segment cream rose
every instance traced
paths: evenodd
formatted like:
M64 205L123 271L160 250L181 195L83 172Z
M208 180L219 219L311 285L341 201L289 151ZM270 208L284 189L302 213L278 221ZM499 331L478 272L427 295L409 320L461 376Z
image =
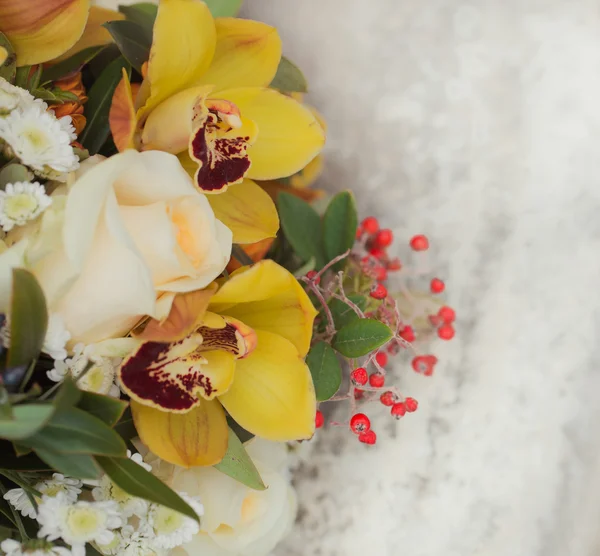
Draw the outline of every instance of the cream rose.
M83 163L72 184L52 194L53 203L36 225L26 230L12 247L0 255L0 304L5 306L10 290L10 266L24 266L33 271L44 289L51 312L59 314L71 336L71 342L88 344L123 335L144 315L160 317L157 298L166 292L187 292L205 287L223 271L230 257L232 241L231 231L216 218L205 196L197 190L175 156L159 151L127 151L107 159L95 157Z
M185 469L157 460L153 461L151 453L145 460L153 466L153 472L177 491L193 496L199 496L204 507L204 514L201 521L201 531L188 543L171 551L168 556L194 556L200 554L204 556L267 556L292 527L296 514L296 494L290 483L289 477L287 448L285 444L255 438L244 446L259 471L267 489L263 491L253 490L215 469L210 467L200 467Z

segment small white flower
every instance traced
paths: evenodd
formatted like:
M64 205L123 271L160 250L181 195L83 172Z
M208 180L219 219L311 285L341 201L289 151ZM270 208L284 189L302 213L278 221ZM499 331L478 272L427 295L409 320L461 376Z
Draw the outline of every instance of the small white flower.
M62 381L68 373L75 379L87 368L89 362L93 366L86 371L84 376L77 381L78 387L83 390L103 394L108 394L114 391L113 386L119 359L113 358L108 358L94 355L88 358L84 352L85 349L83 344L76 344L74 348L73 356L62 361L55 361L54 368L47 372L47 377L56 382Z
M158 548L152 544L152 539L146 536L141 531L136 531L130 526L124 526L120 533L120 542L119 551L113 553L122 556L163 556L167 554L167 550Z
M164 506L156 504L150 504L145 521L140 522L140 531L146 536L152 539L152 545L157 548L162 549L171 549L186 543L190 541L199 531L200 527L198 522L176 511ZM178 493L196 512L200 516L204 514L204 509L198 498L191 497L184 493Z
M0 115L8 113L17 108L23 109L36 103L43 104L45 105L42 100L36 99L26 90L11 84L3 78L0 78Z
M64 324L64 321L61 315L53 312L49 317L47 330L42 351L49 355L56 360L64 360L67 356L66 343L70 340L71 336Z
M34 488L44 495L49 497L53 497L59 494L63 494L68 502L74 502L81 492L81 481L75 479L63 477L65 476L58 473L54 473L52 479L48 479L35 484ZM36 512L29 498L23 489L19 488L9 490L4 496L4 499L8 501L23 515L32 519L36 517ZM41 501L38 497L35 497L37 504Z
M0 192L0 225L4 231L9 231L15 226L21 226L36 218L47 208L51 205L52 201L41 184L37 182L17 182L6 184L5 190Z
M148 501L130 495L118 486L113 483L106 474L100 480L98 486L92 490L92 494L95 500L100 501L112 500L116 502L119 506L121 514L124 518L128 518L134 515L141 517L146 515L148 508ZM139 453L133 454L127 449L127 457L148 471L151 471L151 466L145 463L142 457Z
M42 105L36 103L22 110L14 110L4 118L0 118L0 137L6 144L6 155L18 157L22 163L34 170L37 175L47 178L65 180L67 173L76 170L79 165L79 161L70 143L75 140L76 135L69 116L58 119L51 113L45 110Z
M6 556L72 556L73 553L68 548L53 545L43 540L32 540L22 543L12 539L7 539L0 543L0 548Z
M84 554L86 542L93 542L104 545L110 544L114 537L113 529L120 527L122 523L118 506L114 501L93 502L79 501L71 504L62 493L53 498L44 496L38 507L38 514L37 519L41 527L38 532L38 538L46 537L51 541L61 538L66 543L72 546L73 555Z

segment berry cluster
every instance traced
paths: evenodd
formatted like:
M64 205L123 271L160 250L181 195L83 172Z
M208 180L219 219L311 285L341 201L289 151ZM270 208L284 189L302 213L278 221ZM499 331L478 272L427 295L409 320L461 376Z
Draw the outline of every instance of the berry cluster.
M436 335L443 340L450 340L455 336L454 324L456 315L454 310L438 301L438 296L445 291L445 282L438 277L427 278L426 287L418 288L415 282L422 281L427 272L412 270L398 259L389 255L388 250L395 240L390 229L381 229L376 218L367 216L357 229L355 246L347 256L345 270L336 274L311 271L303 279L321 303L326 313L329 299L334 298L343 301L362 318L374 318L388 325L395 335L385 346L366 356L359 366L355 360L347 360L350 371L348 392L327 401L350 400L350 418L348 422L330 424L348 427L363 444L375 444L377 439L368 416L358 409L358 404L377 402L388 408L392 417L399 419L417 410L418 401L411 397L404 397L396 386L386 385L386 369L390 356L409 354L413 371L431 377L438 360L434 355L418 353L415 342L426 342ZM409 240L410 249L416 253L429 250L429 239L424 235L416 235ZM319 339L329 340L336 332L330 324L317 323L316 334ZM370 300L364 309L357 307L348 297L359 293ZM317 429L325 425L325 417L319 409L315 422ZM391 291L395 283L399 283L398 291Z

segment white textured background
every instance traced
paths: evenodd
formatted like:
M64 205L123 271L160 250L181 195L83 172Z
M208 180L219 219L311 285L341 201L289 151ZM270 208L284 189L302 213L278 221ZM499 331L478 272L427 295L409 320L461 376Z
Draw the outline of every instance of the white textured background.
M299 482L301 521L277 556L597 556L600 552L600 439L600 366L600 3L592 0L248 0L244 14L279 26L284 40L284 51L304 69L312 85L310 99L329 120L328 162L323 182L330 189L353 188L364 214L375 213L401 237L427 232L460 317L457 341L435 347L441 361L432 380L424 378L399 365L404 390L420 400L419 412L391 426L383 411L375 421L381 437L377 447L368 449L337 429L321 433L314 458Z

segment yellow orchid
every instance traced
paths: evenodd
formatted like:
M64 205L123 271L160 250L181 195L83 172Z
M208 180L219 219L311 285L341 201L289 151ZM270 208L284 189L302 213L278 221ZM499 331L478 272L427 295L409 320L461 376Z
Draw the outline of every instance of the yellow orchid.
M110 34L101 25L107 21L125 18L118 12L91 5L91 0L1 0L0 5L0 31L6 35L15 51L18 65L23 66L38 64L58 59L63 59L87 47L104 44L111 42Z
M151 321L139 335L143 342L122 364L119 373L121 385L130 396L135 425L143 442L161 459L186 467L214 464L221 460L226 450L228 431L225 410L245 429L262 438L280 441L309 438L313 435L316 401L312 379L304 358L308 351L316 312L307 295L292 274L271 260L264 260L252 266L239 269L218 287L175 297L169 316L164 322Z
M194 178L197 186L206 193L226 193L228 201L211 196L210 201L219 219L232 229L235 243L253 243L275 235L279 224L275 208L263 191L252 180L269 180L291 175L303 168L320 152L325 140L323 129L311 111L295 100L268 87L276 72L281 56L281 42L276 30L264 23L234 18L213 18L204 2L197 0L161 0L153 32L153 41L143 83L135 99L125 75L115 94L109 120L115 143L119 149L162 150L178 155L183 165Z

